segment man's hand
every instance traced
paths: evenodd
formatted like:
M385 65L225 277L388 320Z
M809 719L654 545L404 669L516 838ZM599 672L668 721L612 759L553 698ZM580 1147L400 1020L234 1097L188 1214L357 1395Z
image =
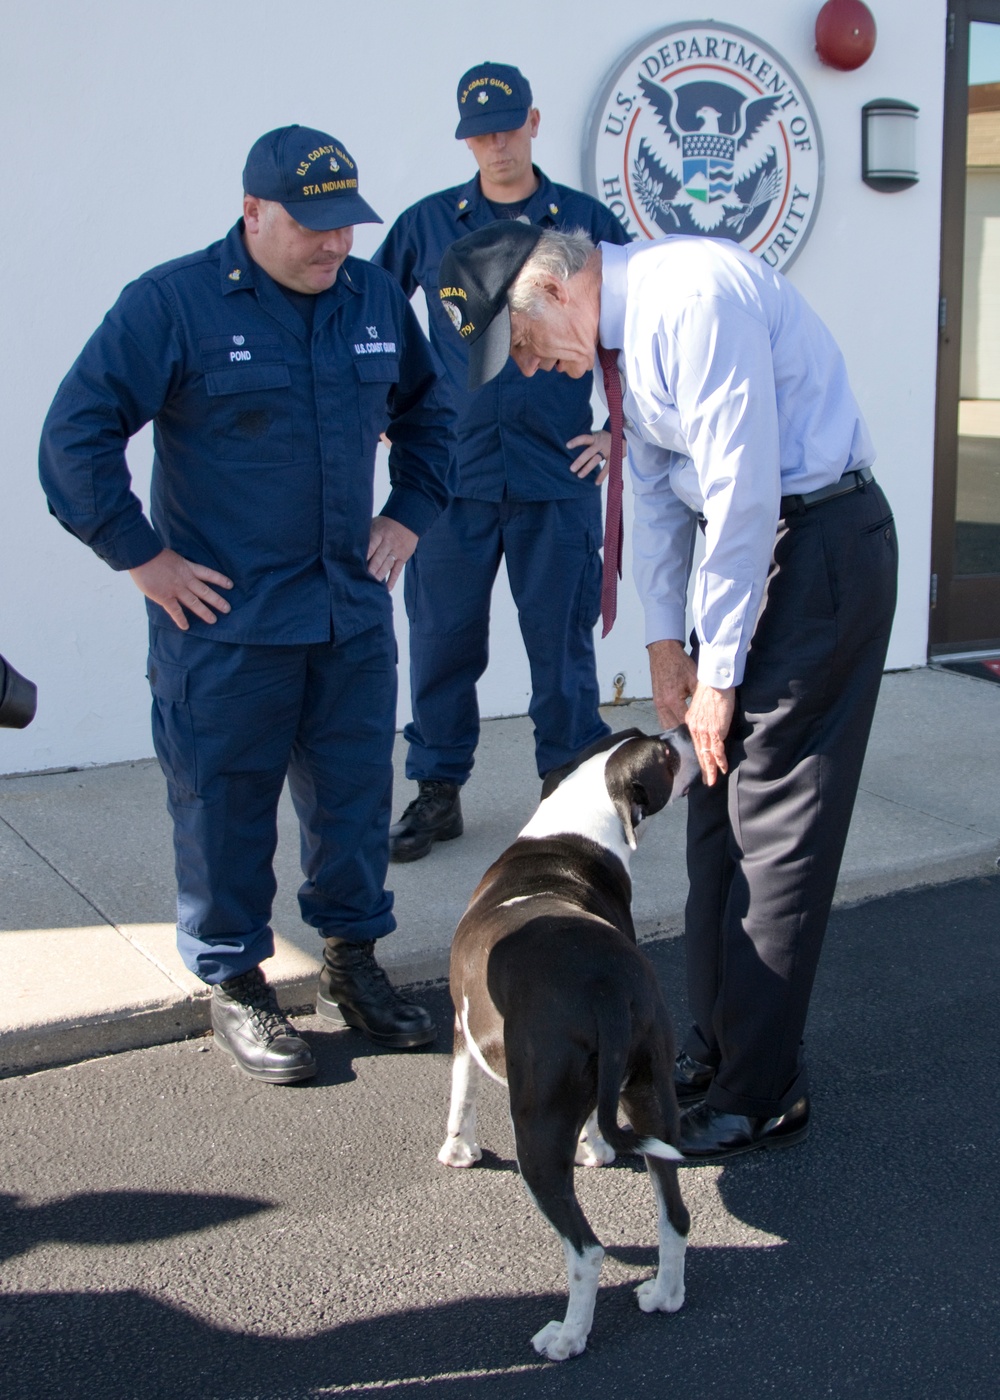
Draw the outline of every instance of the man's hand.
M375 516L372 521L367 559L369 572L378 579L386 581L389 589L393 588L406 562L414 552L419 538L415 533L393 519L383 516Z
M583 479L596 467L601 468L595 482L601 484L607 476L610 468L609 457L611 450L611 434L603 429L591 434L586 434L575 437L567 442L567 448L583 446L584 450L570 463L569 470ZM622 456L624 460L627 448L623 439Z
M686 715L686 721L706 785L713 786L717 777L729 771L724 744L732 722L735 706L735 692L733 688L721 690L698 682Z
M653 697L661 723L666 729L687 723L687 703L697 687L696 665L679 640L663 640L648 644L648 650Z
M150 561L129 571L134 582L147 597L164 608L180 630L189 630L185 609L204 622L213 624L217 621L216 612L227 613L231 610L230 604L212 589L211 584L227 590L233 587L232 581L215 570L188 560L170 549L164 549Z

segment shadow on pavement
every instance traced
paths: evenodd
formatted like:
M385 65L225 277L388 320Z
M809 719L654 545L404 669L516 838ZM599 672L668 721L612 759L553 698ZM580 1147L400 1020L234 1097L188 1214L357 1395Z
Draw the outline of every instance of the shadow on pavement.
M537 1361L528 1338L565 1305L562 1295L473 1296L425 1307L394 1308L392 1297L380 1300L381 1313L306 1336L255 1335L212 1325L172 1304L136 1291L10 1293L0 1296L0 1349L5 1400L135 1400L299 1400L330 1395L412 1400L415 1395L501 1400L609 1395L627 1400L690 1394L710 1400L820 1400L934 1400L955 1393L983 1396L996 1390L998 1277L996 1167L1000 1149L996 1015L1000 985L1000 880L980 880L868 903L833 917L808 1036L815 1124L808 1142L790 1151L751 1155L716 1174L727 1245L711 1243L709 1176L687 1171L704 1213L694 1219L685 1308L675 1316L644 1316L625 1283L602 1288L587 1355L557 1367ZM15 1202L0 1214L3 1237L18 1251L38 1240L131 1241L208 1227L268 1207L261 1200L110 1193L23 1211ZM682 950L677 942L647 945L675 1007L683 984ZM321 1046L324 1073L345 1070L341 1052L364 1053L357 1037L345 1037L341 1049ZM627 1244L609 1249L612 1259L651 1266L652 1250ZM297 1280L291 1275L282 1304L294 1326ZM524 1279L531 1280L533 1259L524 1258Z
M223 1195L200 1195L176 1192L108 1191L83 1193L38 1206L25 1205L14 1195L0 1192L0 1263L47 1243L99 1246L135 1244L213 1228L274 1208L270 1201Z

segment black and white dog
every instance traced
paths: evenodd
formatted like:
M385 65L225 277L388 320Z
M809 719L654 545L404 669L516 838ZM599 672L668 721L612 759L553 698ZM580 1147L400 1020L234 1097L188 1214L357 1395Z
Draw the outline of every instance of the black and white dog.
M457 929L451 951L450 984L455 1014L453 1079L447 1138L438 1155L446 1166L469 1167L482 1156L476 1137L475 1093L480 1071L508 1086L518 1165L530 1196L561 1237L569 1271L569 1301L564 1321L551 1321L531 1339L536 1351L555 1361L582 1353L590 1332L603 1253L572 1189L574 1164L602 1165L621 1152L642 1152L652 1179L659 1209L659 1264L657 1274L636 1289L642 1310L676 1312L684 1300L684 1256L689 1220L677 1183L678 1112L673 1086L673 1041L667 1012L652 964L638 948L631 913L630 857L646 819L686 792L700 772L688 732L684 727L656 737L632 729L609 737L585 752L575 764L547 775L539 808L516 840L484 874ZM618 1125L619 1101L632 1127Z

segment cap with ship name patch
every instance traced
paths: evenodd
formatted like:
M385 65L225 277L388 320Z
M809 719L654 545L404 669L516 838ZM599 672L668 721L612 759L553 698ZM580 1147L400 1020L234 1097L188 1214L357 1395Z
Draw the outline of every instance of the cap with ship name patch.
M247 195L280 203L296 222L313 231L326 231L363 223L380 223L384 222L359 195L357 165L341 143L324 132L292 124L267 133L255 142L249 153L243 173L243 188Z

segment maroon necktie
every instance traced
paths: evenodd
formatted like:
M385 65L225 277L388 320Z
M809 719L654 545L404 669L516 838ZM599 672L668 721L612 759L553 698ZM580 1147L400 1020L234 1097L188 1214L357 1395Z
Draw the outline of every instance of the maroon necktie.
M619 373L617 353L598 344L598 355L602 370L610 419L611 438L604 545L601 608L603 624L602 637L607 636L614 624L617 608L617 579L622 575L622 496L623 490L622 457L624 420L622 387Z

